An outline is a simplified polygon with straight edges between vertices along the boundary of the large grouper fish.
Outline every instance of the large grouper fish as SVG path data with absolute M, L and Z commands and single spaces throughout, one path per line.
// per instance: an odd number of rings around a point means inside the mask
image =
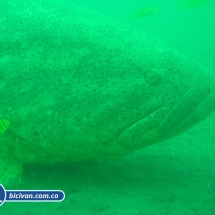
M 7 188 L 20 181 L 24 164 L 57 164 L 61 162 L 75 162 L 87 160 L 95 160 L 119 156 L 170 138 L 183 132 L 203 119 L 215 109 L 215 82 L 212 73 L 202 66 L 169 48 L 162 42 L 141 32 L 117 23 L 104 15 L 73 5 L 69 1 L 55 0 L 0 0 L 0 166 L 0 183 Z

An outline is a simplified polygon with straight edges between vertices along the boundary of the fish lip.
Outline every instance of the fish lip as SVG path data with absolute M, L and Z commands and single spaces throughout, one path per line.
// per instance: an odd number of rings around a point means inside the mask
M 202 120 L 206 117 L 213 112 L 215 105 L 215 84 L 210 84 L 206 86 L 198 85 L 192 87 L 182 95 L 178 95 L 172 98 L 164 104 L 146 116 L 141 117 L 141 118 L 134 121 L 118 134 L 116 138 L 117 142 L 122 146 L 128 151 L 133 151 L 164 140 L 168 139 L 181 133 L 193 126 Z M 164 106 L 170 106 L 169 111 L 166 117 L 160 120 L 150 131 L 144 132 L 147 127 L 147 118 L 156 119 L 157 114 L 162 111 L 165 112 Z M 171 106 L 171 101 L 175 101 L 175 105 Z M 151 123 L 149 121 L 148 125 Z
M 193 118 L 198 116 L 199 115 L 198 119 L 196 119 L 196 124 L 205 118 L 212 113 L 215 109 L 215 82 L 214 84 L 208 87 L 208 92 L 205 96 L 201 98 L 195 107 L 191 112 L 190 114 L 190 118 L 194 117 Z M 189 118 L 185 118 L 185 119 L 181 121 L 175 129 L 179 129 L 179 127 L 182 127 L 186 122 Z M 193 126 L 192 124 L 189 128 Z M 186 130 L 188 129 L 183 129 Z M 208 108 L 205 108 L 206 107 Z M 182 131 L 182 128 L 181 129 Z

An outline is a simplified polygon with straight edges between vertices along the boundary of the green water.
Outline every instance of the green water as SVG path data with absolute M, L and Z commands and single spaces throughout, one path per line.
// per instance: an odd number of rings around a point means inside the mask
M 55 203 L 5 203 L 0 209 L 0 214 L 14 215 L 16 214 L 39 215 L 91 215 L 95 214 L 104 215 L 200 215 L 215 215 L 215 143 L 215 113 L 202 122 L 181 135 L 166 141 L 138 151 L 119 159 L 102 161 L 77 163 L 54 166 L 36 165 L 37 166 L 27 165 L 24 171 L 25 185 L 24 189 L 59 189 L 65 191 L 66 197 L 63 202 Z M 74 0 L 73 2 L 107 14 L 117 21 L 127 24 L 158 38 L 169 44 L 173 48 L 204 65 L 215 74 L 215 25 L 215 4 L 214 0 L 204 6 L 195 9 L 179 8 L 176 0 L 127 1 L 107 0 L 103 1 L 93 0 Z M 147 5 L 153 5 L 158 8 L 158 12 L 151 16 L 139 19 L 129 19 L 128 15 Z
M 205 65 L 209 68 L 215 71 L 214 60 L 213 62 L 215 45 L 214 40 L 215 28 L 214 30 L 215 16 L 214 12 L 215 6 L 215 1 L 213 0 L 206 4 L 201 6 L 201 2 L 198 7 L 194 9 L 189 9 L 186 7 L 180 7 L 177 2 L 181 0 L 147 0 L 121 1 L 109 0 L 102 1 L 92 0 L 88 1 L 84 0 L 76 0 L 72 2 L 79 3 L 79 4 L 102 12 L 122 22 L 135 27 L 166 42 L 173 47 L 173 48 Z M 129 19 L 128 15 L 148 5 L 152 5 L 158 8 L 158 12 L 152 16 L 140 19 Z M 198 4 L 202 0 L 193 0 Z

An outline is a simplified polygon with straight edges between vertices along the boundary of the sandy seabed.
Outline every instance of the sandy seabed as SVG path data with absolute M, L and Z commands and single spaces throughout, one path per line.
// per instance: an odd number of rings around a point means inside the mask
M 116 160 L 108 161 L 88 162 L 69 165 L 49 166 L 40 165 L 38 166 L 27 166 L 25 169 L 25 185 L 24 189 L 42 189 L 46 190 L 51 189 L 64 190 L 66 197 L 63 202 L 14 203 L 5 202 L 0 209 L 0 214 L 15 215 L 62 215 L 91 215 L 95 214 L 106 215 L 194 215 L 210 215 L 215 214 L 215 112 L 205 120 L 183 134 L 172 139 L 138 151 L 132 154 Z

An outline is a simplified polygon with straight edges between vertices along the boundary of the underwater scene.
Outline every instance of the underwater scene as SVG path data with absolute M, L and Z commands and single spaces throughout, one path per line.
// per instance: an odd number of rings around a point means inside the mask
M 99 0 L 0 0 L 0 169 L 0 214 L 15 215 L 25 214 L 30 215 L 188 215 L 215 215 L 215 53 L 215 0 Z M 60 200 L 37 199 L 22 193 L 26 191 L 61 191 L 65 196 Z

